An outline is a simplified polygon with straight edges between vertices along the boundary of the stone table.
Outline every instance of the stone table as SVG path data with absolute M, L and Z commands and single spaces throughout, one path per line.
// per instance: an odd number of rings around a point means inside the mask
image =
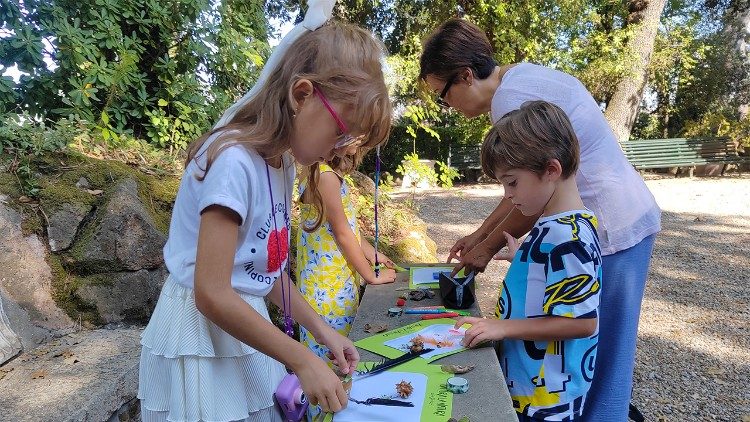
M 452 416 L 457 419 L 466 416 L 472 422 L 499 421 L 518 422 L 495 351 L 491 346 L 467 350 L 432 362 L 434 364 L 454 364 L 459 365 L 472 364 L 477 365 L 475 369 L 459 376 L 469 379 L 470 387 L 468 394 L 454 394 Z M 409 314 L 393 317 L 387 315 L 388 308 L 396 306 L 396 300 L 401 293 L 408 293 L 408 290 L 395 290 L 404 289 L 407 285 L 403 279 L 406 274 L 400 274 L 400 280 L 393 284 L 367 286 L 358 310 L 357 316 L 349 336 L 354 341 L 373 335 L 364 331 L 364 324 L 376 322 L 387 322 L 390 330 L 420 320 L 421 315 Z M 435 289 L 436 294 L 433 299 L 424 299 L 418 302 L 407 300 L 406 307 L 441 305 L 439 294 Z M 383 358 L 376 354 L 360 348 L 361 361 L 378 361 Z M 479 310 L 476 304 L 469 310 L 475 315 L 479 315 Z

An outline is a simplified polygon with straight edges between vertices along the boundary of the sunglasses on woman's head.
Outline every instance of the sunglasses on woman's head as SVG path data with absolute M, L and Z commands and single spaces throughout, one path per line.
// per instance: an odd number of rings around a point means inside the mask
M 354 143 L 359 142 L 363 139 L 363 136 L 354 137 L 350 134 L 346 125 L 340 118 L 321 91 L 316 87 L 314 87 L 314 92 L 318 95 L 326 109 L 327 109 L 335 121 L 341 133 L 338 140 L 334 146 L 334 149 L 338 149 L 353 145 Z

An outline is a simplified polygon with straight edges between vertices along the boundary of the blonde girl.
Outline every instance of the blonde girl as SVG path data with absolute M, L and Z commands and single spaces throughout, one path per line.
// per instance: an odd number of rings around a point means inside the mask
M 327 411 L 337 411 L 346 406 L 347 398 L 337 375 L 308 349 L 275 327 L 269 320 L 265 298 L 291 312 L 291 316 L 331 350 L 335 362 L 345 374 L 353 369 L 360 358 L 352 343 L 325 324 L 291 284 L 285 270 L 288 259 L 289 217 L 295 158 L 302 165 L 329 160 L 357 140 L 364 146 L 374 146 L 385 140 L 391 124 L 391 108 L 381 69 L 382 46 L 369 32 L 349 25 L 330 24 L 313 31 L 305 31 L 287 48 L 257 92 L 239 105 L 214 129 L 191 145 L 174 208 L 168 240 L 163 251 L 169 274 L 150 322 L 142 335 L 139 389 L 143 420 L 198 421 L 274 421 L 282 419 L 272 395 L 289 367 L 298 377 L 309 401 Z
M 368 284 L 383 284 L 395 281 L 394 263 L 386 256 L 378 251 L 378 262 L 386 265 L 377 274 L 374 270 L 375 250 L 371 244 L 361 238 L 357 222 L 356 208 L 350 195 L 351 189 L 344 176 L 357 167 L 366 150 L 354 144 L 347 148 L 344 156 L 335 158 L 327 163 L 316 163 L 303 170 L 300 186 L 300 228 L 297 239 L 296 270 L 297 284 L 302 295 L 330 327 L 346 337 L 350 330 L 359 304 L 360 277 Z M 324 360 L 329 351 L 308 329 L 300 328 L 300 340 Z

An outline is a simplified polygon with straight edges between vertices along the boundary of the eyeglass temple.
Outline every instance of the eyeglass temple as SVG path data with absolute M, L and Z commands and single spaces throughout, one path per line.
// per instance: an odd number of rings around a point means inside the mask
M 346 125 L 339 117 L 327 100 L 321 91 L 316 87 L 314 87 L 314 92 L 317 93 L 324 105 L 330 113 L 335 120 L 340 129 L 343 133 L 347 133 L 348 129 Z

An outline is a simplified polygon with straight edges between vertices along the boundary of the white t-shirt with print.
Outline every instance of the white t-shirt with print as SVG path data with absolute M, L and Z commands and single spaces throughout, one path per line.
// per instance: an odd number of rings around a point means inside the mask
M 610 255 L 634 246 L 646 237 L 659 231 L 661 227 L 660 220 L 661 212 L 653 196 L 640 176 L 626 159 L 611 129 L 596 102 L 581 82 L 571 75 L 545 67 L 528 63 L 520 63 L 509 69 L 504 76 L 491 102 L 491 117 L 494 124 L 506 113 L 519 108 L 524 102 L 542 100 L 555 104 L 566 113 L 578 138 L 580 147 L 580 162 L 576 180 L 583 202 L 599 219 L 598 233 L 603 255 Z
M 194 288 L 194 273 L 201 212 L 211 205 L 219 205 L 234 210 L 242 219 L 235 253 L 231 282 L 233 289 L 264 297 L 271 289 L 274 282 L 288 261 L 289 229 L 289 215 L 295 170 L 291 155 L 284 154 L 281 168 L 269 167 L 256 151 L 237 145 L 225 149 L 217 156 L 203 181 L 196 179 L 195 174 L 203 174 L 200 168 L 205 168 L 206 154 L 200 154 L 198 160 L 192 160 L 184 172 L 174 205 L 169 234 L 164 250 L 165 264 L 175 281 L 188 288 Z M 205 150 L 212 139 L 209 139 L 200 151 Z M 269 191 L 269 177 L 272 191 Z M 271 192 L 273 196 L 273 208 L 271 201 Z

